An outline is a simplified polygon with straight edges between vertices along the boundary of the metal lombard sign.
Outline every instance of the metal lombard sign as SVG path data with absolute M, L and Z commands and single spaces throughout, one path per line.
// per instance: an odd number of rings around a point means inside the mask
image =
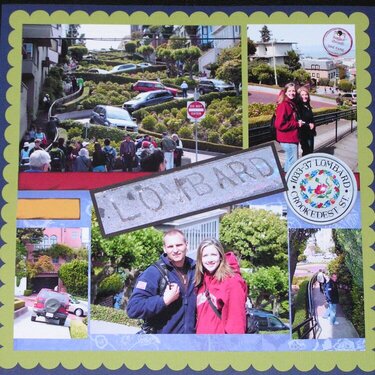
M 174 219 L 188 216 L 217 208 L 284 191 L 286 187 L 285 181 L 280 172 L 281 168 L 274 145 L 268 144 L 261 147 L 232 154 L 189 165 L 181 168 L 156 174 L 150 177 L 134 180 L 102 189 L 92 190 L 91 194 L 100 226 L 104 236 L 110 236 L 153 225 Z

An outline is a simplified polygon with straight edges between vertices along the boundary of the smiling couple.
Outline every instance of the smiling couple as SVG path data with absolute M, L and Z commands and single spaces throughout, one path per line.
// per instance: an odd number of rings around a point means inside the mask
M 245 333 L 246 327 L 246 317 L 245 304 L 247 296 L 247 286 L 240 274 L 240 269 L 235 255 L 231 252 L 225 253 L 221 243 L 215 239 L 209 239 L 202 241 L 197 250 L 197 262 L 186 256 L 188 244 L 183 233 L 177 229 L 172 229 L 164 233 L 163 247 L 164 252 L 156 263 L 147 268 L 139 277 L 127 306 L 128 317 L 143 319 L 148 328 L 146 333 L 225 334 L 236 334 Z

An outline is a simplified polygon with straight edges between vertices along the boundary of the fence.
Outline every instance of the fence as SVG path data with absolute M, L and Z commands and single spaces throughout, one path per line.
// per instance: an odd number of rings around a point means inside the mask
M 314 116 L 314 122 L 317 127 L 331 123 L 335 123 L 335 133 L 334 138 L 331 138 L 328 140 L 326 145 L 339 142 L 337 141 L 349 133 L 347 132 L 339 134 L 338 130 L 339 128 L 339 121 L 343 119 L 350 121 L 350 133 L 355 130 L 354 121 L 357 117 L 357 106 L 347 110 L 337 110 L 334 112 Z M 271 133 L 270 123 L 269 125 L 264 126 L 249 128 L 249 146 L 261 145 L 260 144 L 274 140 Z

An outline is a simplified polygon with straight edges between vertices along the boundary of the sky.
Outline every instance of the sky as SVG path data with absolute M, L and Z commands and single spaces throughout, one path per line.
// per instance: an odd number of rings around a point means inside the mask
M 130 36 L 130 25 L 109 25 L 97 24 L 93 25 L 89 24 L 81 24 L 79 30 L 79 34 L 85 34 L 85 38 L 98 38 L 97 40 L 86 40 L 86 47 L 90 50 L 99 50 L 103 48 L 108 49 L 112 48 L 117 49 L 120 43 L 120 39 L 126 36 Z M 117 39 L 117 40 L 104 41 L 100 41 L 99 38 L 108 38 Z
M 353 46 L 350 52 L 341 57 L 350 58 L 355 58 L 355 43 L 354 39 L 355 35 L 355 25 L 332 25 L 328 24 L 320 25 L 319 24 L 313 25 L 305 25 L 307 24 L 299 25 L 285 25 L 267 24 L 268 29 L 272 32 L 272 37 L 279 41 L 283 40 L 298 43 L 298 45 L 293 45 L 294 50 L 297 47 L 299 53 L 304 55 L 302 57 L 330 57 L 323 45 L 323 37 L 327 31 L 333 28 L 341 27 L 347 31 L 353 37 Z M 254 41 L 260 41 L 260 31 L 265 24 L 256 24 L 254 25 L 248 25 L 247 36 Z

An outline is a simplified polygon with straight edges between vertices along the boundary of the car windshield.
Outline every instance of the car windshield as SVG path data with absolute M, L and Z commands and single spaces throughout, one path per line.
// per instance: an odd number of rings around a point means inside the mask
M 107 108 L 107 118 L 118 119 L 127 120 L 131 120 L 131 118 L 128 112 L 123 109 L 117 108 Z
M 71 303 L 76 304 L 80 303 L 79 302 L 74 296 L 70 296 L 70 299 Z
M 133 100 L 138 100 L 136 101 L 141 100 L 142 100 L 146 97 L 150 95 L 149 94 L 147 91 L 146 93 L 142 93 L 137 95 L 137 96 L 132 99 Z

